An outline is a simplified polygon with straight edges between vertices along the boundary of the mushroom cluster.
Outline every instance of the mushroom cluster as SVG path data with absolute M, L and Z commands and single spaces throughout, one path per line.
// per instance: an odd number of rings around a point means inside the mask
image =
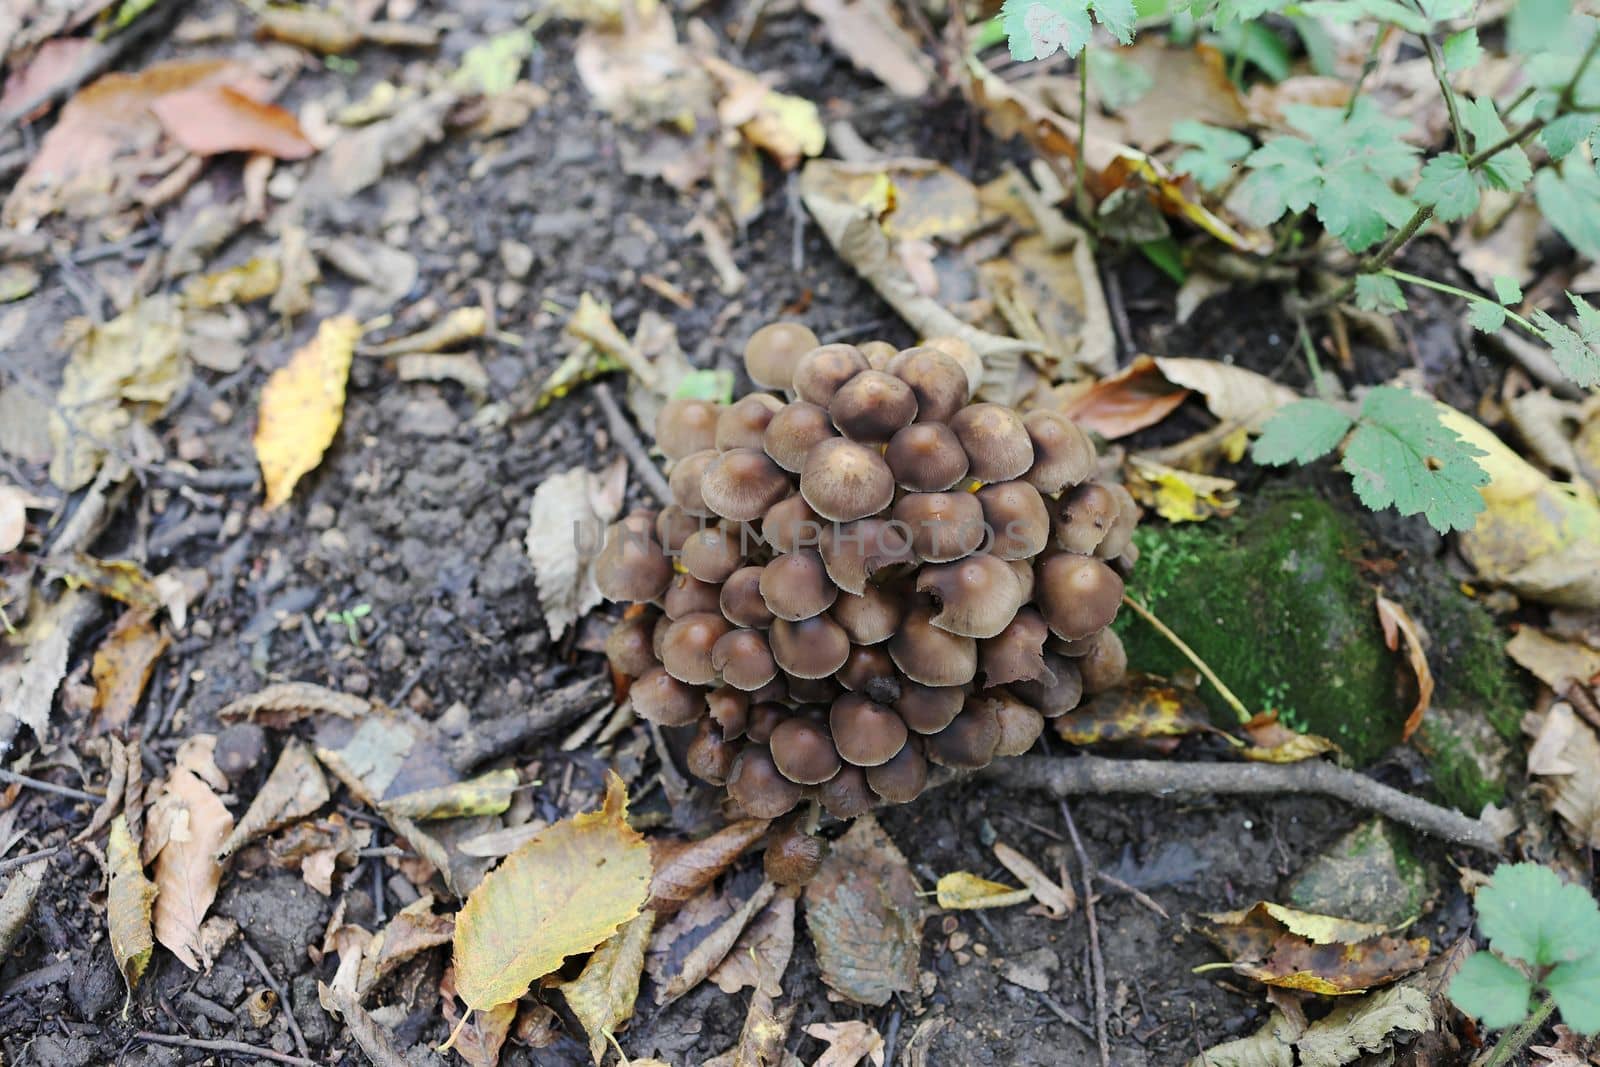
M 1120 682 L 1126 658 L 1110 625 L 1120 604 L 1138 509 L 1122 486 L 1096 479 L 1095 445 L 1079 427 L 1060 413 L 969 401 L 974 357 L 960 340 L 942 339 L 901 351 L 886 343 L 822 344 L 805 326 L 781 321 L 756 331 L 744 352 L 749 377 L 762 389 L 726 406 L 693 398 L 670 400 L 655 427 L 675 502 L 656 513 L 634 512 L 611 527 L 594 568 L 605 596 L 634 604 L 609 637 L 606 650 L 639 715 L 664 726 L 697 727 L 687 755 L 691 772 L 726 791 L 751 816 L 775 819 L 809 796 L 840 819 L 919 796 L 932 764 L 971 770 L 1032 747 L 1048 719 L 1077 707 L 1081 697 Z

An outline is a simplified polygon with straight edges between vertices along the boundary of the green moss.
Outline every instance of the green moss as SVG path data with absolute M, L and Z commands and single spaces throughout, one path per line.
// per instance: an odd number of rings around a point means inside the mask
M 1440 569 L 1434 568 L 1425 573 L 1406 575 L 1405 588 L 1398 594 L 1414 616 L 1426 627 L 1430 640 L 1429 660 L 1437 684 L 1433 702 L 1436 707 L 1467 709 L 1484 716 L 1503 739 L 1514 740 L 1519 736 L 1521 718 L 1532 700 L 1531 687 L 1504 651 L 1506 636 L 1502 627 L 1481 604 L 1462 593 L 1456 583 Z
M 1506 774 L 1511 754 L 1510 744 L 1499 732 L 1487 716 L 1439 705 L 1431 709 L 1411 742 L 1426 757 L 1434 791 L 1443 802 L 1471 815 L 1478 815 L 1486 804 L 1501 802 L 1505 794 Z

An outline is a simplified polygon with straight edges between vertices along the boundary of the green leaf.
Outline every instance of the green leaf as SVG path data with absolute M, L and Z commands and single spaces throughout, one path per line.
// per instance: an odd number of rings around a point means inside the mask
M 1508 44 L 1512 51 L 1531 55 L 1557 48 L 1568 34 L 1568 24 L 1574 8 L 1569 0 L 1518 0 L 1507 21 Z
M 1352 477 L 1356 494 L 1373 511 L 1393 506 L 1404 515 L 1423 514 L 1440 533 L 1469 529 L 1485 506 L 1477 489 L 1490 479 L 1474 459 L 1483 453 L 1443 425 L 1433 402 L 1399 387 L 1381 386 L 1368 393 L 1362 405 L 1360 417 L 1344 453 L 1343 467 Z
M 1009 50 L 1013 59 L 1024 61 L 1046 58 L 1059 50 L 1075 57 L 1086 45 L 1092 33 L 1088 0 L 1005 0 L 1000 15 L 1006 30 Z
M 1359 252 L 1380 242 L 1391 229 L 1404 223 L 1414 211 L 1412 201 L 1391 189 L 1388 180 L 1353 163 L 1348 167 L 1328 171 L 1316 201 L 1317 216 L 1326 227 L 1343 241 L 1351 251 Z
M 1474 329 L 1487 333 L 1495 332 L 1503 327 L 1507 319 L 1507 314 L 1505 308 L 1488 300 L 1478 299 L 1472 301 L 1468 313 L 1468 322 Z
M 1252 457 L 1257 463 L 1276 466 L 1291 463 L 1308 464 L 1332 452 L 1353 426 L 1353 420 L 1337 407 L 1321 399 L 1303 399 L 1287 405 L 1272 416 L 1264 425 L 1262 434 L 1252 447 Z
M 1524 296 L 1520 285 L 1515 278 L 1505 275 L 1495 275 L 1492 280 L 1493 287 L 1498 301 L 1503 305 L 1510 305 L 1520 302 Z
M 1479 1019 L 1487 1029 L 1499 1029 L 1514 1025 L 1528 1016 L 1531 996 L 1531 982 L 1527 975 L 1488 952 L 1479 951 L 1467 956 L 1448 988 L 1448 997 L 1463 1012 Z
M 1474 152 L 1482 151 L 1501 142 L 1509 132 L 1500 117 L 1492 99 L 1485 97 L 1477 100 L 1463 101 L 1458 108 L 1461 121 L 1473 141 Z M 1480 165 L 1479 172 L 1490 187 L 1506 191 L 1520 190 L 1532 177 L 1532 167 L 1526 152 L 1519 146 L 1511 146 L 1501 150 Z
M 523 28 L 499 33 L 488 40 L 469 49 L 462 58 L 461 65 L 452 77 L 455 84 L 467 91 L 491 95 L 507 91 L 517 82 L 527 59 L 532 54 L 535 42 L 532 34 Z
M 731 403 L 735 383 L 733 371 L 725 369 L 720 370 L 695 370 L 684 375 L 679 381 L 674 391 L 674 397 L 711 401 L 723 404 Z
M 1356 304 L 1362 309 L 1386 314 L 1406 310 L 1407 302 L 1398 284 L 1393 278 L 1380 274 L 1364 274 L 1356 276 L 1355 283 Z
M 1309 15 L 1326 18 L 1331 22 L 1354 24 L 1366 18 L 1387 22 L 1407 31 L 1420 34 L 1428 31 L 1430 23 L 1424 16 L 1394 0 L 1309 0 L 1298 5 L 1298 10 Z
M 1557 320 L 1541 309 L 1536 309 L 1529 318 L 1541 337 L 1552 348 L 1555 361 L 1562 372 L 1582 387 L 1589 388 L 1600 384 L 1600 313 L 1581 298 L 1569 292 L 1568 297 L 1578 314 L 1580 328 L 1576 330 Z
M 1482 57 L 1483 52 L 1478 39 L 1477 29 L 1472 27 L 1451 35 L 1444 40 L 1442 47 L 1442 55 L 1447 72 L 1457 73 L 1475 66 Z
M 1535 200 L 1540 211 L 1555 230 L 1577 251 L 1592 259 L 1600 259 L 1600 177 L 1593 166 L 1574 158 L 1559 169 L 1551 167 L 1541 169 L 1534 181 Z
M 1120 55 L 1117 50 L 1101 48 L 1088 50 L 1085 54 L 1091 85 L 1099 95 L 1101 103 L 1108 109 L 1114 112 L 1131 105 L 1146 96 L 1156 83 L 1151 75 L 1141 67 Z
M 1591 954 L 1583 959 L 1558 966 L 1547 975 L 1543 983 L 1555 999 L 1564 1023 L 1571 1028 L 1586 1036 L 1600 1032 L 1600 954 Z
M 1479 926 L 1495 952 L 1538 968 L 1578 960 L 1600 952 L 1600 908 L 1583 888 L 1562 882 L 1556 872 L 1535 863 L 1518 863 L 1497 867 L 1489 883 L 1477 892 L 1475 901 Z
M 1173 166 L 1178 172 L 1192 175 L 1203 189 L 1213 190 L 1223 185 L 1232 177 L 1236 164 L 1252 151 L 1252 143 L 1248 137 L 1233 130 L 1212 126 L 1193 120 L 1185 119 L 1173 124 L 1171 136 L 1174 142 L 1196 146 L 1177 157 Z
M 1264 226 L 1274 222 L 1288 210 L 1305 211 L 1322 187 L 1322 164 L 1312 144 L 1298 137 L 1280 136 L 1267 141 L 1245 158 L 1245 165 L 1251 172 L 1240 185 L 1231 201 L 1251 222 Z
M 1424 166 L 1414 194 L 1421 203 L 1434 205 L 1435 215 L 1442 221 L 1453 221 L 1470 215 L 1478 207 L 1480 196 L 1476 178 L 1467 167 L 1466 157 L 1458 153 L 1445 153 L 1430 159 Z
M 1559 161 L 1565 158 L 1597 128 L 1597 120 L 1593 114 L 1570 114 L 1554 120 L 1539 132 L 1539 139 L 1553 160 Z
M 1092 6 L 1096 18 L 1104 26 L 1124 45 L 1131 44 L 1134 38 L 1135 26 L 1138 17 L 1133 0 L 1093 0 Z

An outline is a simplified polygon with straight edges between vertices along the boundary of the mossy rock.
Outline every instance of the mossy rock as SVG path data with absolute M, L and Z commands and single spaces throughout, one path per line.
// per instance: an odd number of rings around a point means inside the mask
M 1403 832 L 1383 818 L 1374 818 L 1356 827 L 1297 873 L 1286 888 L 1288 902 L 1301 910 L 1394 927 L 1418 917 L 1431 890 L 1431 874 L 1418 861 Z
M 1170 526 L 1148 525 L 1136 534 L 1141 555 L 1127 588 L 1195 650 L 1252 711 L 1276 707 L 1287 725 L 1334 739 L 1354 764 L 1367 764 L 1398 741 L 1410 701 L 1405 660 L 1385 646 L 1375 610 L 1375 580 L 1359 570 L 1363 534 L 1354 520 L 1317 495 L 1296 491 L 1264 493 L 1230 519 Z M 1527 695 L 1503 653 L 1503 638 L 1493 619 L 1431 562 L 1405 571 L 1401 601 L 1434 639 L 1435 706 L 1465 710 L 1491 726 L 1488 735 L 1513 736 Z M 1434 779 L 1442 799 L 1474 812 L 1501 795 L 1504 775 L 1485 771 L 1502 753 L 1479 759 L 1476 731 L 1443 726 L 1448 717 L 1431 713 L 1417 739 L 1426 756 L 1439 756 Z M 1132 612 L 1122 612 L 1117 623 L 1133 669 L 1169 676 L 1190 666 L 1178 650 Z M 1208 684 L 1201 694 L 1220 721 L 1232 721 L 1233 713 Z

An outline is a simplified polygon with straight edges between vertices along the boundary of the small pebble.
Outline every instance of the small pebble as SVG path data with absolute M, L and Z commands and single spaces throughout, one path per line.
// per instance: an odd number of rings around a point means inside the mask
M 252 723 L 240 723 L 224 728 L 217 737 L 213 757 L 218 768 L 232 783 L 236 783 L 259 763 L 265 750 L 265 734 L 262 728 Z

